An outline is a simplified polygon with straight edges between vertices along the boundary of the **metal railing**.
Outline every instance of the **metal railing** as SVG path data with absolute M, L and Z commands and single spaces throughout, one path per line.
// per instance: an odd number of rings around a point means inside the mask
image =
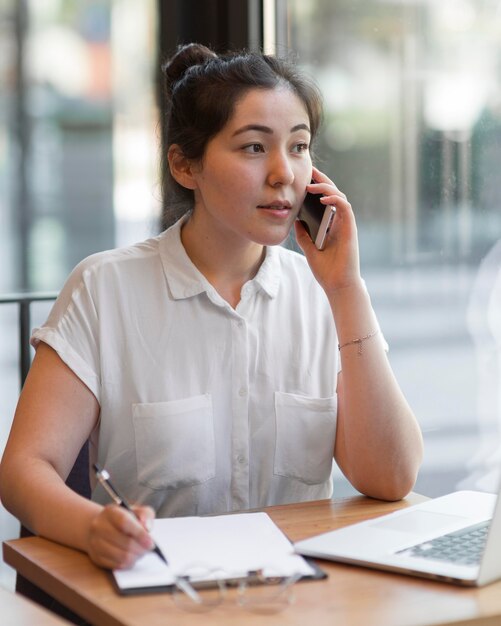
M 30 343 L 31 325 L 31 307 L 32 303 L 37 302 L 52 301 L 56 299 L 57 293 L 53 292 L 39 293 L 34 292 L 30 293 L 6 294 L 0 296 L 0 305 L 5 304 L 14 304 L 18 305 L 18 334 L 19 356 L 19 368 L 20 382 L 22 387 L 28 373 L 31 363 Z

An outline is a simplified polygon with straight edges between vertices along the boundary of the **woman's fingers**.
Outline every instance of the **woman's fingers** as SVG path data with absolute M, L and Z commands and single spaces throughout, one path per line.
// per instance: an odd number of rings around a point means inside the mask
M 337 186 L 332 180 L 318 169 L 314 167 L 313 170 L 313 182 L 307 185 L 307 191 L 316 194 L 321 194 L 325 196 L 338 196 L 346 199 L 347 197 Z
M 152 507 L 148 506 L 132 506 L 134 512 L 142 526 L 149 532 L 152 530 L 153 522 L 155 517 L 155 513 Z
M 139 556 L 152 549 L 154 545 L 153 541 L 145 527 L 145 522 L 153 517 L 146 507 L 136 507 L 140 520 L 126 510 L 115 505 L 111 505 L 104 508 L 102 512 L 94 519 L 91 525 L 89 540 L 89 554 L 94 562 L 103 567 L 120 568 L 126 568 L 132 566 Z

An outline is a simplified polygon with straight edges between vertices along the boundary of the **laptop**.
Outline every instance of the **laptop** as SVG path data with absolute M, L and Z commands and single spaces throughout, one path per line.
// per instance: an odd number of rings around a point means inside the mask
M 501 499 L 494 494 L 472 491 L 457 491 L 377 518 L 361 522 L 294 543 L 295 551 L 302 555 L 444 581 L 467 586 L 482 586 L 501 578 Z

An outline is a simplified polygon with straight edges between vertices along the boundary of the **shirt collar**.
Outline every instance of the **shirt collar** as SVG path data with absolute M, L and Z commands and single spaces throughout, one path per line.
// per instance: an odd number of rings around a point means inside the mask
M 204 292 L 210 293 L 215 291 L 213 287 L 191 261 L 181 241 L 181 227 L 188 218 L 187 214 L 160 235 L 159 242 L 160 255 L 165 276 L 174 299 L 182 299 L 191 297 Z M 255 278 L 247 283 L 262 289 L 270 298 L 274 298 L 277 294 L 279 286 L 280 270 L 280 259 L 278 250 L 274 247 L 267 247 L 265 257 Z

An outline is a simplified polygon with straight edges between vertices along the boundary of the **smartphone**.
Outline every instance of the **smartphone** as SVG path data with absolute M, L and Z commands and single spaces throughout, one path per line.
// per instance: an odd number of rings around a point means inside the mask
M 321 251 L 325 246 L 325 241 L 335 215 L 336 209 L 332 206 L 326 206 L 320 202 L 321 195 L 316 194 L 307 193 L 302 206 L 298 215 L 298 219 L 302 222 L 311 238 L 314 242 L 317 248 Z

